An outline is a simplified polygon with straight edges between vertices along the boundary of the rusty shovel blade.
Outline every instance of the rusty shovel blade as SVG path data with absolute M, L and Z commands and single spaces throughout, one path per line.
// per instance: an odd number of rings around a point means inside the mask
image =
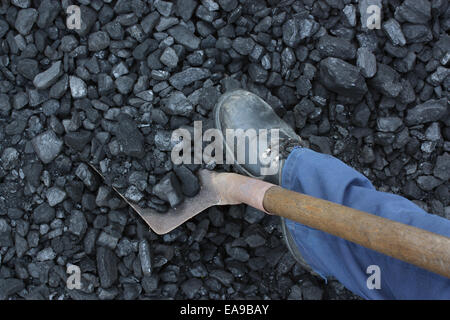
M 195 197 L 186 197 L 184 201 L 175 208 L 171 208 L 165 213 L 160 213 L 153 209 L 141 207 L 129 200 L 122 194 L 116 188 L 112 187 L 126 203 L 130 205 L 156 234 L 162 235 L 171 231 L 185 222 L 211 206 L 229 204 L 224 202 L 214 185 L 215 181 L 214 180 L 215 173 L 207 170 L 199 170 L 198 176 L 200 185 L 200 191 Z M 89 165 L 103 180 L 104 178 L 100 171 L 93 165 L 90 164 Z

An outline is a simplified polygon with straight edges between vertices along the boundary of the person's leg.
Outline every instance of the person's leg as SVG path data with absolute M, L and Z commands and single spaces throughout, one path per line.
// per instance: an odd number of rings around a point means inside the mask
M 450 280 L 438 275 L 412 265 L 376 252 L 332 235 L 285 219 L 287 229 L 298 248 L 300 254 L 311 268 L 324 278 L 333 276 L 354 293 L 366 299 L 450 299 Z M 368 179 L 336 158 L 304 148 L 295 148 L 288 157 L 282 172 L 282 184 L 284 188 L 327 200 L 430 231 L 450 238 L 450 221 L 427 213 L 407 199 L 393 194 L 376 191 Z M 367 268 L 372 265 L 380 267 L 381 289 L 369 289 L 366 282 L 371 273 L 366 273 Z
M 291 145 L 302 145 L 301 139 L 290 126 L 276 115 L 271 106 L 253 93 L 241 89 L 223 94 L 214 108 L 214 119 L 216 127 L 225 135 L 227 130 L 253 130 L 258 133 L 260 129 L 270 130 L 275 129 L 279 131 L 279 140 L 273 146 L 271 138 L 269 144 L 257 150 L 257 163 L 252 164 L 246 160 L 242 163 L 234 162 L 234 168 L 244 174 L 277 184 L 282 180 L 282 187 L 332 201 L 448 236 L 450 236 L 450 221 L 428 214 L 404 198 L 390 194 L 377 192 L 369 181 L 362 175 L 333 157 L 317 153 L 307 149 L 295 149 L 291 152 Z M 322 276 L 334 276 L 350 290 L 364 298 L 450 298 L 450 281 L 444 278 L 408 264 L 322 232 L 285 220 L 284 231 L 290 250 L 298 261 L 308 269 L 308 265 Z M 381 290 L 369 290 L 366 285 L 368 276 L 366 270 L 369 265 L 378 265 L 381 269 Z M 269 164 L 278 163 L 277 169 L 271 176 L 263 169 L 267 164 L 260 162 L 261 158 L 269 158 Z M 225 150 L 235 158 L 234 140 L 228 141 L 224 139 Z M 245 140 L 246 151 L 244 155 L 248 158 L 251 140 L 255 142 L 255 138 Z M 293 245 L 299 246 L 298 251 Z

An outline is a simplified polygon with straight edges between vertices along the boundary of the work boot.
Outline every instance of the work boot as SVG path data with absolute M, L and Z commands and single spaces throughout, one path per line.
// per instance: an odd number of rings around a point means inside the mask
M 277 116 L 270 105 L 253 93 L 243 90 L 236 90 L 223 94 L 220 98 L 214 110 L 215 127 L 222 133 L 225 155 L 228 163 L 230 163 L 229 158 L 231 158 L 234 166 L 239 172 L 248 176 L 264 180 L 281 186 L 281 172 L 286 158 L 294 146 L 301 145 L 301 139 L 289 125 Z M 226 135 L 227 130 L 231 130 L 239 137 L 246 140 L 243 150 L 238 150 L 238 144 L 235 140 L 227 142 Z M 267 138 L 262 139 L 264 143 L 259 142 L 262 128 L 267 130 Z M 247 138 L 237 131 L 238 129 L 242 129 L 244 133 L 247 133 Z M 272 129 L 278 129 L 278 139 L 276 139 L 276 134 Z M 254 157 L 256 161 L 250 161 L 252 156 Z M 254 136 L 248 133 L 255 132 Z
M 253 93 L 243 90 L 236 90 L 223 94 L 220 98 L 214 110 L 215 127 L 222 133 L 224 148 L 226 155 L 232 157 L 235 168 L 240 172 L 248 176 L 264 180 L 274 184 L 281 185 L 282 171 L 286 158 L 295 146 L 303 146 L 302 140 L 288 124 L 277 116 L 270 105 Z M 245 140 L 245 162 L 240 162 L 238 157 L 235 139 L 228 142 L 226 132 L 229 129 L 234 130 L 241 129 L 245 132 L 251 128 L 256 132 L 256 136 L 251 136 Z M 298 263 L 307 270 L 313 273 L 311 268 L 305 261 L 301 255 L 296 243 L 287 228 L 285 219 L 281 217 L 281 228 L 287 246 L 289 250 Z M 279 139 L 272 141 L 272 135 L 268 134 L 266 141 L 268 146 L 259 146 L 258 140 L 260 129 L 267 129 L 270 134 L 272 129 L 279 129 Z M 257 147 L 257 160 L 254 164 L 249 163 L 249 154 L 251 143 L 256 143 Z M 263 169 L 271 166 L 276 170 L 270 170 L 269 174 L 265 174 Z

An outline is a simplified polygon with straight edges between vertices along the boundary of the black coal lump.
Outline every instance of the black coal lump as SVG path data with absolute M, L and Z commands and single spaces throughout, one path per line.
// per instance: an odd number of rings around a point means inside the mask
M 183 201 L 183 197 L 181 189 L 180 183 L 174 173 L 170 172 L 163 177 L 159 183 L 154 186 L 152 192 L 159 198 L 168 202 L 173 209 L 175 207 Z
M 122 151 L 127 155 L 140 158 L 144 156 L 144 138 L 142 134 L 139 130 L 134 120 L 127 114 L 122 113 L 117 116 L 117 120 L 118 124 L 115 131 L 115 135 L 117 136 Z
M 181 182 L 181 189 L 184 195 L 191 197 L 195 196 L 198 192 L 200 187 L 199 185 L 199 181 L 195 174 L 190 171 L 187 167 L 182 165 L 174 168 L 176 175 Z

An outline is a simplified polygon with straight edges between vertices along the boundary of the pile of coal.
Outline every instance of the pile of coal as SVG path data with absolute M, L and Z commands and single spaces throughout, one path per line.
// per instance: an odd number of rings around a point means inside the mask
M 341 284 L 310 275 L 295 262 L 284 245 L 278 218 L 243 206 L 212 208 L 163 237 L 153 233 L 111 188 L 118 188 L 129 201 L 163 212 L 199 192 L 196 174 L 201 165 L 185 164 L 173 165 L 171 133 L 180 127 L 192 131 L 194 121 L 202 121 L 203 129 L 212 127 L 212 110 L 221 93 L 241 87 L 260 96 L 315 149 L 339 158 L 367 176 L 379 190 L 403 195 L 430 213 L 450 218 L 450 122 L 448 101 L 450 48 L 450 8 L 448 1 L 434 0 L 175 0 L 123 0 L 111 1 L 7 0 L 0 3 L 0 299 L 142 299 L 149 298 L 232 299 L 355 299 Z M 80 8 L 80 28 L 67 19 L 67 7 L 73 3 Z M 372 4 L 380 7 L 379 27 L 367 23 L 375 19 L 365 11 Z M 66 281 L 74 268 L 81 273 L 81 283 L 74 287 Z M 103 182 L 88 164 L 94 164 L 106 178 Z M 229 166 L 211 163 L 209 169 L 230 170 Z

